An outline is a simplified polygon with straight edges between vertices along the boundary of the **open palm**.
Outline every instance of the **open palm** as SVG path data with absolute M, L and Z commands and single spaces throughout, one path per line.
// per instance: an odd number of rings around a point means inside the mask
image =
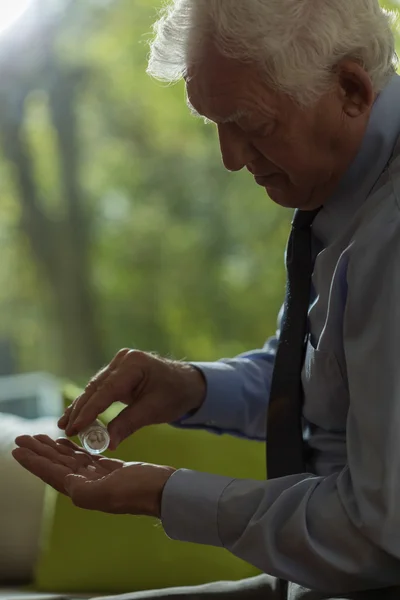
M 125 513 L 159 516 L 159 507 L 163 487 L 174 469 L 145 463 L 129 463 L 100 456 L 93 456 L 69 440 L 65 439 L 53 440 L 45 435 L 28 436 L 24 435 L 16 439 L 17 448 L 13 452 L 13 456 L 22 466 L 58 491 L 70 497 L 75 504 L 83 508 L 113 513 Z

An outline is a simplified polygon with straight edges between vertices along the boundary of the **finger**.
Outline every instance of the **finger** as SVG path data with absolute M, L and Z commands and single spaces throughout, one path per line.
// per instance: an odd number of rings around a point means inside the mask
M 70 440 L 63 438 L 59 438 L 55 441 L 58 451 L 66 456 L 76 457 L 77 456 L 86 456 L 89 460 L 93 461 L 96 457 L 92 455 L 83 448 Z
M 57 444 L 55 440 L 52 440 L 49 436 L 42 434 L 38 434 L 32 437 L 45 445 L 46 445 L 53 449 L 58 454 L 60 462 L 69 466 L 73 467 L 76 462 L 76 457 L 74 457 L 73 453 L 66 451 L 63 446 Z
M 57 450 L 56 442 L 46 434 L 36 434 L 32 436 L 32 437 L 37 440 L 46 445 L 56 450 Z
M 139 402 L 128 406 L 119 413 L 108 425 L 108 430 L 110 437 L 110 442 L 109 446 L 110 450 L 115 450 L 122 441 L 143 427 L 159 422 L 157 415 L 158 396 L 150 394 L 141 398 Z
M 68 456 L 72 456 L 76 459 L 80 467 L 96 466 L 99 461 L 99 456 L 92 455 L 88 452 L 79 446 L 74 443 L 70 440 L 63 438 L 59 438 L 56 443 L 60 450 Z
M 85 467 L 94 463 L 95 459 L 95 456 L 93 456 L 88 453 L 82 449 L 78 447 L 78 449 L 70 453 L 72 457 L 75 461 L 76 468 L 75 470 L 79 468 L 80 467 Z
M 72 455 L 77 452 L 85 454 L 92 459 L 95 457 L 92 455 L 83 448 L 75 443 L 71 440 L 66 438 L 58 438 L 56 441 L 57 446 L 61 447 L 63 452 L 67 454 Z
M 19 446 L 27 448 L 48 459 L 57 464 L 58 463 L 68 467 L 75 472 L 78 468 L 92 463 L 92 457 L 88 454 L 77 447 L 78 451 L 72 452 L 63 452 L 60 446 L 50 438 L 48 436 L 39 434 L 35 436 L 22 436 L 16 440 Z
M 72 404 L 67 407 L 67 408 L 62 416 L 58 421 L 57 425 L 60 429 L 64 430 L 68 423 L 72 409 Z
M 124 349 L 119 351 L 109 365 L 103 369 L 89 381 L 85 389 L 84 393 L 79 396 L 72 405 L 66 430 L 67 435 L 71 436 L 79 431 L 75 425 L 79 418 L 84 407 L 103 384 L 114 370 L 118 367 L 125 357 L 130 351 L 129 349 Z M 78 427 L 84 428 L 96 419 L 101 410 L 95 414 L 91 420 L 84 419 L 84 425 L 78 425 Z
M 68 413 L 68 420 L 66 424 L 66 428 L 70 428 L 77 417 L 81 409 L 90 397 L 95 393 L 98 388 L 107 378 L 110 372 L 115 369 L 124 357 L 129 351 L 129 349 L 123 349 L 118 352 L 109 365 L 100 370 L 89 382 L 85 388 L 84 393 L 79 396 L 72 404 Z
M 76 466 L 76 461 L 72 458 L 67 457 L 59 453 L 57 449 L 42 441 L 33 436 L 24 435 L 16 438 L 15 443 L 21 448 L 28 449 L 39 456 L 43 457 L 56 464 L 61 464 L 72 469 Z M 41 437 L 47 438 L 47 436 L 43 436 Z M 47 441 L 51 441 L 49 437 Z
M 47 435 L 42 434 L 38 434 L 27 440 L 24 445 L 39 454 L 48 458 L 56 463 L 58 462 L 69 467 L 75 472 L 80 467 L 84 467 L 93 462 L 93 457 L 88 453 L 84 451 L 78 446 L 76 446 L 76 450 L 68 452 L 62 451 L 62 446 L 59 445 Z
M 135 363 L 133 354 L 125 355 L 125 359 L 116 369 L 111 372 L 108 377 L 88 400 L 81 410 L 71 429 L 67 431 L 68 435 L 76 433 L 89 425 L 104 411 L 115 402 L 119 401 L 127 403 L 131 401 L 132 394 L 135 390 L 140 389 L 140 385 L 145 381 L 145 373 L 143 367 Z
M 56 465 L 46 458 L 38 455 L 34 452 L 27 448 L 17 448 L 12 451 L 13 456 L 21 466 L 61 493 L 65 493 L 64 481 L 66 476 L 71 474 L 71 470 L 63 465 Z
M 59 438 L 55 441 L 58 451 L 61 453 L 67 456 L 74 456 L 74 452 L 79 451 L 83 453 L 88 454 L 84 449 L 70 441 L 65 438 Z

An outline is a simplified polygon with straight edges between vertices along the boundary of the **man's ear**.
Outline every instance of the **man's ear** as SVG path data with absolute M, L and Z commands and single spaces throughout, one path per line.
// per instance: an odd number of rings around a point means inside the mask
M 337 87 L 340 97 L 344 113 L 352 118 L 358 117 L 370 111 L 374 102 L 376 97 L 370 76 L 360 64 L 355 61 L 346 59 L 342 61 L 337 65 L 335 70 L 337 78 Z

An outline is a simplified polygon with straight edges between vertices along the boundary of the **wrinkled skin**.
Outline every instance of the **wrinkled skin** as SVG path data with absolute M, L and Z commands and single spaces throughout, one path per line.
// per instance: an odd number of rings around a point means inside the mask
M 128 514 L 161 517 L 161 496 L 164 485 L 175 469 L 143 463 L 128 463 L 118 460 L 91 455 L 69 440 L 61 439 L 54 441 L 44 434 L 35 436 L 21 436 L 16 439 L 18 447 L 13 452 L 14 458 L 25 468 L 61 493 L 69 496 L 76 506 L 83 508 L 117 514 Z

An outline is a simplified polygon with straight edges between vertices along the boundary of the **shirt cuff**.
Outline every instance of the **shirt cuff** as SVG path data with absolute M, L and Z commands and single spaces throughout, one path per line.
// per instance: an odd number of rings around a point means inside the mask
M 171 539 L 221 547 L 223 546 L 219 533 L 218 518 L 218 510 L 220 499 L 224 491 L 234 480 L 233 478 L 183 469 L 179 469 L 168 480 L 163 492 L 161 511 L 161 520 L 166 533 Z
M 222 424 L 227 423 L 227 415 L 229 415 L 229 421 L 235 422 L 235 406 L 237 406 L 233 399 L 241 390 L 241 377 L 233 365 L 220 361 L 217 362 L 200 362 L 190 363 L 195 367 L 202 371 L 206 381 L 207 391 L 206 397 L 201 407 L 192 415 L 184 418 L 174 423 L 175 426 L 188 427 L 198 427 L 205 426 L 208 428 L 218 430 L 223 429 Z

